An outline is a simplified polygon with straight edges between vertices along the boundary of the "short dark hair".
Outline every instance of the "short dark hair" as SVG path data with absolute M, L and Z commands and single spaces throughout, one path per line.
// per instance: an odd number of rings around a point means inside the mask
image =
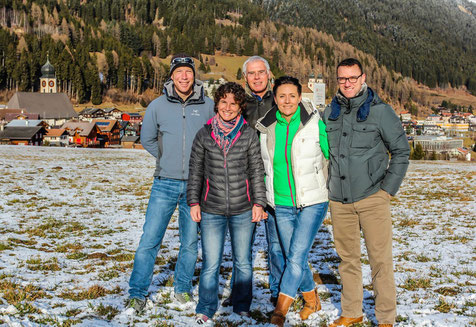
M 344 66 L 348 66 L 346 67 L 357 65 L 359 68 L 362 74 L 363 74 L 363 70 L 362 65 L 359 60 L 358 60 L 354 58 L 349 58 L 342 60 L 337 66 L 336 71 L 336 75 L 339 67 Z
M 279 87 L 279 86 L 287 84 L 295 85 L 297 87 L 298 93 L 300 96 L 302 92 L 302 86 L 297 78 L 289 76 L 283 76 L 277 79 L 276 78 L 273 88 L 273 93 L 276 94 L 277 90 Z
M 246 92 L 242 86 L 234 82 L 227 82 L 227 83 L 220 85 L 214 94 L 214 99 L 215 103 L 214 108 L 215 112 L 218 112 L 217 109 L 218 104 L 221 99 L 226 97 L 227 94 L 233 94 L 235 102 L 239 105 L 241 111 L 244 111 L 246 108 Z

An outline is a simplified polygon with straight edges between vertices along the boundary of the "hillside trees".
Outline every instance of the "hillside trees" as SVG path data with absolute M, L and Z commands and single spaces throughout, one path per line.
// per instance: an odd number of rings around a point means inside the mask
M 387 30 L 377 32 L 383 35 L 381 42 L 373 43 L 371 48 L 361 51 L 352 46 L 370 42 L 374 36 L 365 34 L 362 26 L 354 30 L 337 20 L 335 25 L 336 30 L 329 34 L 309 28 L 286 25 L 268 20 L 262 8 L 246 0 L 172 0 L 164 1 L 142 0 L 95 1 L 65 0 L 37 0 L 32 1 L 12 0 L 0 3 L 0 23 L 4 27 L 0 31 L 0 89 L 38 91 L 41 65 L 45 63 L 47 52 L 56 70 L 59 90 L 82 102 L 92 100 L 98 102 L 101 95 L 112 89 L 140 94 L 149 89 L 160 93 L 169 69 L 160 60 L 174 53 L 185 52 L 198 58 L 200 54 L 214 54 L 216 50 L 247 56 L 258 53 L 268 59 L 274 76 L 279 77 L 285 73 L 296 76 L 304 83 L 311 72 L 323 75 L 327 85 L 327 95 L 332 96 L 337 89 L 335 78 L 335 66 L 342 59 L 353 55 L 364 63 L 369 84 L 387 100 L 399 101 L 402 105 L 410 100 L 421 105 L 426 101 L 412 87 L 406 75 L 425 81 L 432 86 L 461 82 L 469 88 L 476 88 L 476 81 L 461 70 L 454 75 L 455 63 L 448 60 L 448 67 L 425 64 L 428 57 L 421 54 L 397 56 L 386 36 Z M 303 5 L 290 0 L 291 7 L 282 3 L 275 14 L 282 13 L 286 8 L 301 12 Z M 338 5 L 348 15 L 350 26 L 354 26 L 352 19 L 362 22 L 361 11 L 354 13 Z M 401 42 L 406 42 L 406 34 L 394 27 L 394 37 Z M 314 12 L 314 8 L 301 16 L 302 24 L 312 23 L 308 16 Z M 427 52 L 432 58 L 451 50 L 440 49 Z M 319 16 L 318 24 L 325 24 L 331 18 Z M 203 63 L 207 71 L 216 63 Z M 20 39 L 12 30 L 22 30 Z M 329 0 L 324 0 L 322 6 L 327 6 Z M 402 72 L 395 74 L 392 69 Z M 339 39 L 350 43 L 335 41 Z

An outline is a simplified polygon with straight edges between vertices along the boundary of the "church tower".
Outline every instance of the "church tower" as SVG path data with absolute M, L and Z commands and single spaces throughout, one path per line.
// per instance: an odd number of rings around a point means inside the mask
M 57 93 L 57 80 L 55 74 L 55 70 L 54 68 L 49 61 L 49 55 L 47 55 L 47 62 L 42 66 L 41 71 L 42 75 L 40 79 L 40 92 L 43 93 Z

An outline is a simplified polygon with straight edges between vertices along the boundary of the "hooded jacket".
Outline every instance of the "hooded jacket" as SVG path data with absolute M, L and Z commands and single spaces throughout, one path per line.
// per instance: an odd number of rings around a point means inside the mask
M 185 101 L 177 95 L 172 80 L 168 80 L 164 86 L 164 94 L 150 103 L 146 111 L 143 122 L 141 132 L 141 142 L 144 148 L 152 155 L 156 158 L 156 168 L 153 176 L 182 180 L 187 180 L 189 169 L 188 164 L 193 140 L 197 132 L 214 114 L 214 104 L 212 100 L 204 95 L 203 84 L 199 79 L 195 81 L 192 94 Z
M 330 164 L 328 181 L 329 199 L 345 203 L 352 203 L 363 199 L 382 189 L 392 195 L 396 194 L 405 175 L 409 162 L 410 149 L 406 136 L 399 119 L 392 108 L 383 102 L 373 90 L 364 85 L 360 93 L 355 98 L 347 99 L 339 91 L 325 111 L 323 119 L 326 126 L 330 150 Z
M 264 179 L 264 170 L 261 158 L 259 140 L 256 132 L 245 123 L 235 137 L 225 159 L 224 152 L 215 141 L 210 122 L 196 134 L 190 159 L 190 172 L 187 187 L 187 201 L 189 205 L 199 203 L 202 211 L 213 214 L 230 216 L 240 214 L 252 209 L 254 203 L 265 207 L 266 201 Z

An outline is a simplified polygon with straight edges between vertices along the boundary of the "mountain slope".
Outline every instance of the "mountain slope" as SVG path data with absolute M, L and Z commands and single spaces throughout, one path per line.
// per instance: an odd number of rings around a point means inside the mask
M 431 0 L 380 0 L 262 0 L 257 2 L 266 9 L 271 18 L 290 25 L 313 27 L 332 35 L 338 40 L 348 42 L 359 49 L 376 57 L 377 61 L 389 68 L 430 86 L 430 87 L 451 85 L 456 86 L 465 85 L 476 94 L 476 30 L 475 5 L 465 1 Z

